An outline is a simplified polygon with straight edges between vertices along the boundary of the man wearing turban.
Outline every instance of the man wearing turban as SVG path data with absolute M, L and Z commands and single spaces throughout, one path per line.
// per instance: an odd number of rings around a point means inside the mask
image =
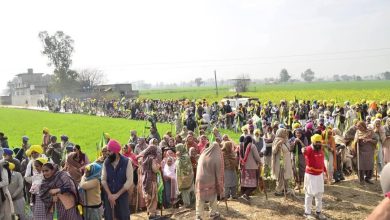
M 21 220 L 25 220 L 25 209 L 24 211 L 25 205 L 25 201 L 23 193 L 24 182 L 21 174 L 15 170 L 15 164 L 9 162 L 9 169 L 11 172 L 11 181 L 8 187 L 11 197 L 13 201 L 15 212 L 15 214 L 17 214 Z
M 328 219 L 321 213 L 322 209 L 322 198 L 324 191 L 324 180 L 323 173 L 327 174 L 326 173 L 326 168 L 324 162 L 324 153 L 322 149 L 322 135 L 316 134 L 311 137 L 312 144 L 302 149 L 302 153 L 304 154 L 306 162 L 306 167 L 304 180 L 305 200 L 305 214 L 304 214 L 307 219 L 313 219 L 314 216 L 311 215 L 312 201 L 315 197 L 316 207 L 316 216 L 320 219 Z
M 31 184 L 32 180 L 33 179 L 31 179 L 33 175 L 37 174 L 37 171 L 35 170 L 35 166 L 33 166 L 34 162 L 37 158 L 43 157 L 47 157 L 44 155 L 43 154 L 43 147 L 42 149 L 41 145 L 32 145 L 26 152 L 27 157 L 30 158 L 31 158 L 28 163 L 27 166 L 25 174 L 25 176 L 24 176 L 27 183 Z
M 130 215 L 128 192 L 133 182 L 133 169 L 132 164 L 129 159 L 120 154 L 121 147 L 120 143 L 115 140 L 110 140 L 107 145 L 108 156 L 103 165 L 102 174 L 102 178 L 101 183 L 105 191 L 104 196 L 104 215 L 106 220 L 111 220 L 115 219 L 120 220 L 128 220 Z
M 15 169 L 13 169 L 17 172 L 20 172 L 21 170 L 21 165 L 20 161 L 14 158 L 13 156 L 14 152 L 10 149 L 9 148 L 5 148 L 4 151 L 4 159 L 9 162 L 14 164 L 15 165 Z

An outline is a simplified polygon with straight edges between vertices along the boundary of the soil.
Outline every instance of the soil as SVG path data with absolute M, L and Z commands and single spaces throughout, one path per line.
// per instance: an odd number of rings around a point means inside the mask
M 335 184 L 325 186 L 325 192 L 323 198 L 323 213 L 330 219 L 349 219 L 353 220 L 360 219 L 365 219 L 380 202 L 385 197 L 383 197 L 379 181 L 374 181 L 373 185 L 370 184 L 360 185 L 356 177 L 351 177 L 346 180 Z M 250 204 L 246 204 L 238 200 L 227 200 L 228 209 L 227 211 L 224 202 L 219 203 L 218 208 L 222 219 L 287 219 L 292 220 L 299 219 L 303 219 L 304 209 L 304 194 L 302 189 L 301 192 L 295 191 L 296 198 L 289 196 L 276 197 L 270 187 L 267 200 L 264 193 L 257 192 L 252 198 Z M 195 209 L 188 209 L 181 208 L 177 209 L 171 209 L 163 210 L 163 216 L 159 219 L 195 219 Z M 145 212 L 131 214 L 131 219 L 135 220 L 142 219 L 147 219 L 147 213 Z M 204 211 L 203 219 L 208 219 L 208 213 Z

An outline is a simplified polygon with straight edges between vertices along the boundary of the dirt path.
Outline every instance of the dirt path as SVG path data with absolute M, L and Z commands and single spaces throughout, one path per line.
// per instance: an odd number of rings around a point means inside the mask
M 374 208 L 383 198 L 380 186 L 379 181 L 375 181 L 374 185 L 367 184 L 362 187 L 355 177 L 337 184 L 325 187 L 325 194 L 323 200 L 323 213 L 330 219 L 349 219 L 353 220 L 366 218 Z M 224 203 L 219 203 L 219 209 L 222 219 L 287 219 L 292 220 L 299 219 L 303 219 L 304 199 L 304 194 L 296 192 L 298 199 L 294 199 L 288 198 L 287 200 L 283 197 L 275 197 L 272 191 L 268 193 L 268 200 L 266 200 L 264 194 L 257 193 L 253 198 L 250 205 L 244 204 L 238 201 L 228 201 L 228 206 L 229 210 L 227 211 Z M 169 209 L 163 212 L 165 219 L 195 219 L 195 210 L 191 209 L 184 209 L 180 208 L 175 210 Z M 132 219 L 147 219 L 145 212 L 130 215 Z M 206 215 L 203 219 L 208 219 Z

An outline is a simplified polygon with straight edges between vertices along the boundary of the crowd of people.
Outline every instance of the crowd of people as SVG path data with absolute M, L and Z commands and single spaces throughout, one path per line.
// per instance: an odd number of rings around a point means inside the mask
M 134 113 L 163 110 L 147 118 L 151 123 L 151 134 L 147 137 L 139 137 L 134 129 L 127 143 L 120 143 L 106 133 L 105 144 L 98 158 L 92 162 L 79 145 L 71 143 L 66 135 L 60 135 L 60 143 L 47 127 L 43 129 L 42 143 L 30 145 L 28 136 L 21 137 L 21 147 L 10 149 L 5 133 L 0 133 L 1 174 L 0 178 L 0 219 L 11 219 L 12 215 L 17 215 L 22 219 L 27 219 L 25 204 L 29 205 L 35 219 L 81 219 L 129 219 L 131 213 L 146 209 L 150 219 L 158 218 L 157 207 L 172 208 L 196 208 L 196 219 L 204 219 L 204 205 L 209 204 L 209 218 L 215 219 L 219 217 L 217 201 L 236 200 L 249 204 L 257 188 L 264 190 L 264 179 L 276 179 L 275 196 L 293 196 L 302 189 L 305 193 L 304 214 L 307 219 L 327 219 L 322 212 L 322 198 L 325 183 L 334 184 L 344 180 L 345 176 L 357 174 L 362 185 L 371 184 L 373 176 L 381 176 L 383 167 L 390 162 L 390 102 L 361 102 L 351 105 L 347 101 L 343 105 L 330 101 L 281 101 L 278 106 L 269 102 L 263 105 L 259 102 L 240 105 L 234 112 L 228 102 L 209 106 L 206 100 L 198 102 L 182 101 L 135 101 L 123 106 L 133 118 L 133 105 L 137 105 Z M 175 118 L 176 132 L 167 131 L 161 136 L 156 126 L 160 113 Z M 221 128 L 233 128 L 243 133 L 237 141 L 221 133 Z M 218 119 L 221 115 L 225 118 L 218 128 L 212 121 L 216 113 Z M 312 214 L 312 201 L 314 197 L 316 204 L 315 214 Z M 114 111 L 121 111 L 122 105 L 114 104 Z

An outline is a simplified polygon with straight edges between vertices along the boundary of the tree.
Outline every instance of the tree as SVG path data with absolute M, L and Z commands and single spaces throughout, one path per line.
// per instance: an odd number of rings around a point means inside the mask
M 340 81 L 340 76 L 337 74 L 333 75 L 334 82 L 335 81 Z
M 47 31 L 43 31 L 39 33 L 39 37 L 42 43 L 43 47 L 42 54 L 48 57 L 49 61 L 47 66 L 54 66 L 54 70 L 55 82 L 54 81 L 55 88 L 61 92 L 65 92 L 68 90 L 74 89 L 74 84 L 76 80 L 78 75 L 76 71 L 70 70 L 70 67 L 72 63 L 71 55 L 72 55 L 74 49 L 73 45 L 74 41 L 71 37 L 65 34 L 61 31 L 57 31 L 54 35 L 49 35 Z
M 78 72 L 77 81 L 82 91 L 87 92 L 93 91 L 94 88 L 98 85 L 100 85 L 104 83 L 106 79 L 105 80 L 105 76 L 104 72 L 98 69 L 83 69 Z
M 310 69 L 307 69 L 306 71 L 301 74 L 301 77 L 305 80 L 303 81 L 309 82 L 313 81 L 315 73 Z
M 280 73 L 280 82 L 287 82 L 291 77 L 285 68 L 283 68 Z
M 390 72 L 389 71 L 385 71 L 387 72 L 382 73 L 383 78 L 386 80 L 390 80 Z
M 202 78 L 199 77 L 195 79 L 195 83 L 198 87 L 204 83 L 202 79 Z

